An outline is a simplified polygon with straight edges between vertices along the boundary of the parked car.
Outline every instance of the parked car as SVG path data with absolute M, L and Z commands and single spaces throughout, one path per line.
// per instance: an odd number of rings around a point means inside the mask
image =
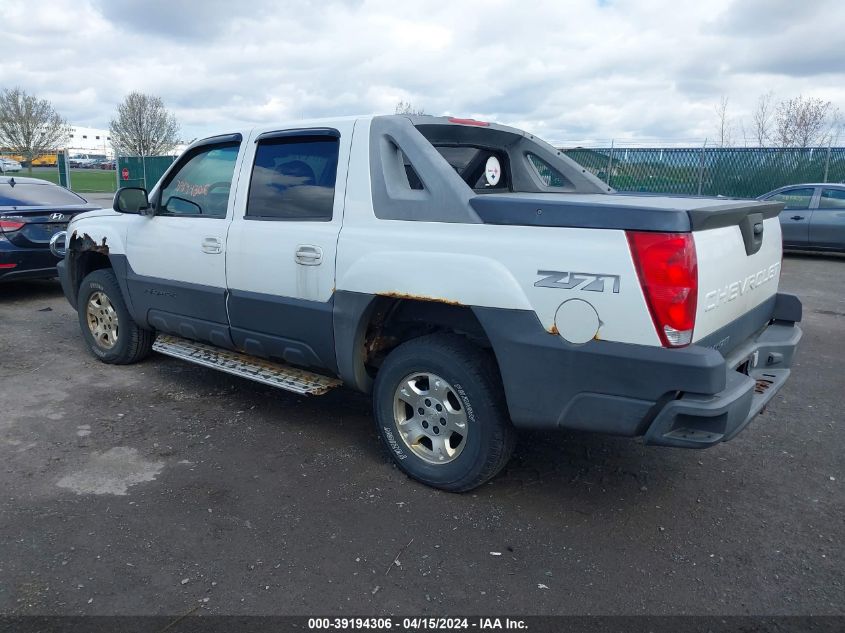
M 98 208 L 79 196 L 66 189 L 43 180 L 31 178 L 0 176 L 0 282 L 21 279 L 57 277 L 56 264 L 59 258 L 50 251 L 50 241 L 55 234 L 63 234 L 70 219 L 79 213 Z
M 736 437 L 786 383 L 800 337 L 801 301 L 778 290 L 781 257 L 780 202 L 618 194 L 553 147 L 518 129 L 466 119 L 395 115 L 308 121 L 240 130 L 194 142 L 151 190 L 122 188 L 111 209 L 80 215 L 70 224 L 60 274 L 65 295 L 77 312 L 82 335 L 92 354 L 105 363 L 130 364 L 155 351 L 297 393 L 318 395 L 343 383 L 372 395 L 377 432 L 399 469 L 429 485 L 452 491 L 468 490 L 493 477 L 507 462 L 514 444 L 514 428 L 576 429 L 643 438 L 646 444 L 687 448 L 706 448 Z
M 785 186 L 759 197 L 759 200 L 783 202 L 785 206 L 779 216 L 782 228 L 784 248 L 789 249 L 834 252 L 845 252 L 845 184 L 819 183 L 808 183 Z
M 68 159 L 69 166 L 72 168 L 91 168 L 96 167 L 99 161 L 105 158 L 102 156 L 82 154 L 78 155 L 74 155 Z
M 115 160 L 111 159 L 106 159 L 99 162 L 97 166 L 102 170 L 116 170 L 116 164 Z
M 6 173 L 19 172 L 22 168 L 21 163 L 16 160 L 8 158 L 0 158 L 0 173 Z

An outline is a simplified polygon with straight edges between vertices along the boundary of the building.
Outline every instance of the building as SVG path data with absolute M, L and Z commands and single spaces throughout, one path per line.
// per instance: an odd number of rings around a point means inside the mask
M 109 130 L 71 125 L 67 140 L 66 147 L 69 156 L 83 155 L 97 157 L 115 158 L 115 152 L 112 146 Z M 190 143 L 181 142 L 174 148 L 172 155 L 180 155 Z
M 101 155 L 110 158 L 114 158 L 114 153 L 109 135 L 109 131 L 105 129 L 94 128 L 71 125 L 67 140 L 67 149 L 70 156 L 81 154 Z

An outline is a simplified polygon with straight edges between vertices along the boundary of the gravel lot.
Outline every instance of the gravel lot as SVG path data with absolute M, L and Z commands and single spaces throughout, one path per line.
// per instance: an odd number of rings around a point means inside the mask
M 845 257 L 790 256 L 785 259 L 782 286 L 805 301 L 804 338 L 792 379 L 766 412 L 733 442 L 701 452 L 644 447 L 633 441 L 586 434 L 525 434 L 507 471 L 473 494 L 449 495 L 416 484 L 397 471 L 377 443 L 367 398 L 341 389 L 321 398 L 304 398 L 157 355 L 137 366 L 113 367 L 100 364 L 85 350 L 74 314 L 54 281 L 0 286 L 0 600 L 0 614 L 183 614 L 199 606 L 199 613 L 254 614 L 445 614 L 468 613 L 563 614 L 844 614 L 845 430 L 842 401 L 845 390 Z

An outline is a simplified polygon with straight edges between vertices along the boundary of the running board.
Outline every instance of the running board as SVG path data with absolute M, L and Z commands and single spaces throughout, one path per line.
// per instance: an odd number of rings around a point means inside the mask
M 269 361 L 245 354 L 174 336 L 159 334 L 153 344 L 152 349 L 160 353 L 288 391 L 308 395 L 320 395 L 341 384 L 339 380 L 286 365 Z

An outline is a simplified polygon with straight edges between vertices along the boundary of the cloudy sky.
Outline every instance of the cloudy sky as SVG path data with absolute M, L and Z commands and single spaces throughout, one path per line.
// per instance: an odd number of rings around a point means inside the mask
M 233 127 L 307 117 L 392 112 L 400 99 L 433 114 L 450 114 L 495 120 L 528 129 L 552 141 L 631 139 L 692 140 L 715 136 L 717 118 L 713 108 L 727 95 L 736 138 L 741 145 L 743 118 L 749 138 L 751 113 L 760 94 L 773 90 L 777 98 L 813 96 L 831 101 L 845 113 L 845 3 L 840 0 L 483 0 L 399 1 L 393 0 L 138 0 L 0 0 L 0 88 L 18 86 L 47 99 L 73 124 L 105 128 L 122 96 L 133 90 L 158 94 L 178 116 L 186 139 L 224 131 Z

